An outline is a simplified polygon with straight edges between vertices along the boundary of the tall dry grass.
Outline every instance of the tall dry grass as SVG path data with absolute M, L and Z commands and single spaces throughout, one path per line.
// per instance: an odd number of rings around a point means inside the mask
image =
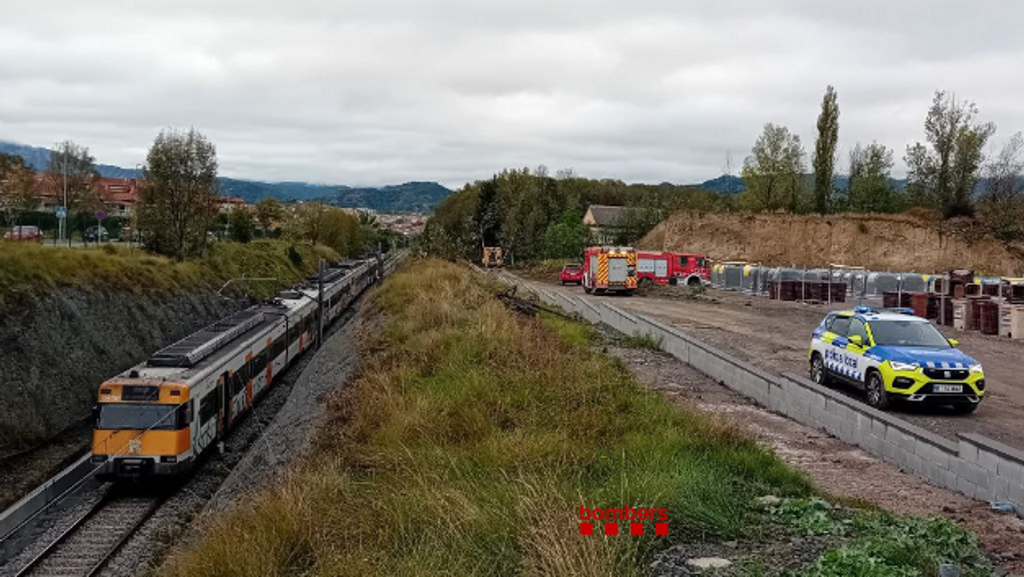
M 638 384 L 618 362 L 589 350 L 586 327 L 555 319 L 528 319 L 511 314 L 492 296 L 495 289 L 462 267 L 426 260 L 391 278 L 372 300 L 383 316 L 380 329 L 365 340 L 363 374 L 348 392 L 336 394 L 315 442 L 316 450 L 274 486 L 247 499 L 207 530 L 201 542 L 174 556 L 162 573 L 169 575 L 643 575 L 653 552 L 676 540 L 711 534 L 734 537 L 758 531 L 752 500 L 761 494 L 803 494 L 809 492 L 807 481 L 746 438 L 695 413 L 680 412 Z M 649 525 L 643 537 L 579 535 L 578 507 L 619 507 L 667 507 L 671 535 L 657 538 Z

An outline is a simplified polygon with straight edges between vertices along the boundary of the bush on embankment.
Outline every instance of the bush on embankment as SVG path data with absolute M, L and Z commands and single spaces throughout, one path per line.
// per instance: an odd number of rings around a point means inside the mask
M 672 542 L 712 535 L 732 538 L 759 534 L 753 502 L 758 495 L 807 495 L 811 490 L 806 480 L 749 439 L 699 413 L 677 409 L 636 382 L 620 363 L 589 348 L 585 325 L 515 316 L 493 297 L 494 289 L 463 267 L 429 260 L 396 275 L 372 298 L 380 325 L 365 336 L 363 376 L 332 399 L 329 417 L 318 432 L 317 450 L 274 486 L 250 498 L 213 524 L 199 543 L 173 557 L 163 571 L 169 575 L 384 575 L 473 574 L 644 575 L 653 553 Z M 666 508 L 671 535 L 658 537 L 649 521 L 642 536 L 602 537 L 600 521 L 593 536 L 580 536 L 579 509 L 581 508 Z
M 277 277 L 284 284 L 290 284 L 316 271 L 320 257 L 337 260 L 338 254 L 326 247 L 272 240 L 263 240 L 246 244 L 225 242 L 211 244 L 202 257 L 180 263 L 136 249 L 108 243 L 99 248 L 56 248 L 27 243 L 0 242 L 0 307 L 37 300 L 58 287 L 96 288 L 115 291 L 158 291 L 167 292 L 216 288 L 228 279 L 242 277 Z M 249 283 L 248 292 L 258 297 L 268 296 L 281 289 L 281 284 L 267 283 Z
M 277 241 L 261 241 L 248 244 L 216 243 L 203 258 L 178 263 L 137 250 L 107 245 L 100 249 L 72 249 L 0 242 L 0 370 L 0 458 L 43 441 L 88 415 L 100 382 L 145 359 L 151 353 L 247 303 L 215 294 L 228 279 L 243 277 L 276 278 L 280 281 L 235 283 L 223 294 L 233 297 L 245 294 L 263 298 L 315 272 L 320 257 L 337 258 L 329 249 Z

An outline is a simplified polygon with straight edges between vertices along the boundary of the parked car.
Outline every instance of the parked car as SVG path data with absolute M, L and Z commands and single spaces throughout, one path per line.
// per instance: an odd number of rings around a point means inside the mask
M 14 226 L 2 236 L 4 240 L 23 242 L 41 242 L 45 239 L 42 231 L 36 226 Z
M 950 405 L 958 412 L 969 413 L 976 409 L 985 396 L 985 378 L 981 364 L 958 349 L 956 340 L 946 338 L 926 319 L 914 316 L 909 308 L 898 312 L 876 311 L 865 306 L 851 311 L 829 312 L 813 334 L 809 354 L 811 379 L 820 385 L 828 385 L 836 381 L 847 382 L 865 390 L 868 403 L 878 409 L 886 409 L 896 400 L 917 404 Z
M 141 242 L 141 236 L 139 231 L 128 226 L 124 226 L 121 231 L 120 236 L 118 240 L 121 242 Z
M 560 272 L 560 282 L 562 285 L 569 284 L 582 284 L 583 278 L 583 272 L 581 264 L 565 264 Z
M 83 237 L 86 242 L 105 242 L 109 241 L 109 235 L 105 227 L 99 226 L 91 226 L 86 229 Z

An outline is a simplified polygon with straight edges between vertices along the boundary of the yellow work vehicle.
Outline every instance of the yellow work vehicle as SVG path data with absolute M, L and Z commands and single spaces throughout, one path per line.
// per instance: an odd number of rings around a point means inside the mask
M 503 268 L 503 251 L 501 247 L 483 247 L 483 256 L 482 261 L 484 268 Z

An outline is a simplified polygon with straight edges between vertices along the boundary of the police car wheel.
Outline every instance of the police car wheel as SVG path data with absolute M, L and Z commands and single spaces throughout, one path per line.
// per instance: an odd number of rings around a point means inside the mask
M 828 386 L 830 384 L 831 380 L 824 365 L 822 358 L 819 354 L 815 354 L 811 360 L 810 372 L 811 380 L 817 384 L 824 386 Z
M 883 380 L 880 374 L 876 372 L 871 372 L 868 377 L 866 388 L 867 398 L 868 404 L 877 409 L 882 410 L 888 409 L 891 403 L 890 397 L 888 393 L 885 389 Z

